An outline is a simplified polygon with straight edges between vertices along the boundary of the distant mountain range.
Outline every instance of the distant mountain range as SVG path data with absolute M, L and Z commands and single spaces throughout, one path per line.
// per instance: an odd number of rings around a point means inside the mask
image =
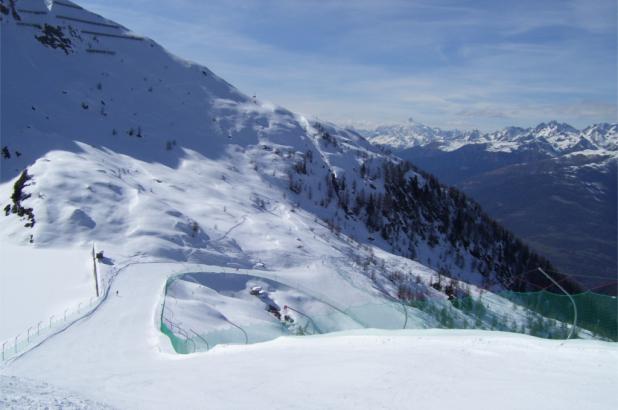
M 487 214 L 478 203 L 424 171 L 370 143 L 357 133 L 304 117 L 241 92 L 206 67 L 175 57 L 154 41 L 67 0 L 0 0 L 0 46 L 2 61 L 0 104 L 0 273 L 0 408 L 290 408 L 394 408 L 422 396 L 445 396 L 445 405 L 419 404 L 419 408 L 448 407 L 463 395 L 447 386 L 498 396 L 487 380 L 496 379 L 500 388 L 530 400 L 515 403 L 508 395 L 500 400 L 515 408 L 527 408 L 539 395 L 523 384 L 512 387 L 487 358 L 489 353 L 514 378 L 536 384 L 538 392 L 573 381 L 562 378 L 547 387 L 528 377 L 544 366 L 551 376 L 567 366 L 557 362 L 586 350 L 574 365 L 600 368 L 597 377 L 585 381 L 598 387 L 582 396 L 589 408 L 611 408 L 612 368 L 618 349 L 580 339 L 546 360 L 536 360 L 559 345 L 526 337 L 508 331 L 560 340 L 571 336 L 617 340 L 612 303 L 591 302 L 573 327 L 570 308 L 561 307 L 560 298 L 539 291 L 561 292 L 553 283 L 558 281 L 574 294 L 582 288 Z M 567 187 L 556 193 L 558 204 L 577 211 L 565 217 L 585 221 L 574 202 L 591 211 L 597 224 L 585 234 L 611 248 L 605 215 L 596 215 L 607 202 L 605 180 L 586 186 L 586 172 L 599 179 L 603 168 L 582 163 L 610 155 L 599 148 L 594 156 L 562 156 L 574 166 L 555 165 L 558 171 L 576 173 L 555 178 Z M 483 192 L 505 187 L 504 195 L 546 188 L 509 170 L 515 185 L 505 185 L 501 176 L 477 172 Z M 485 156 L 483 145 L 473 144 L 449 151 L 434 149 L 420 152 L 450 155 L 470 149 Z M 516 372 L 503 359 L 508 353 L 528 373 Z M 471 176 L 463 186 L 477 196 Z M 497 407 L 475 399 L 470 406 Z M 433 329 L 469 329 L 464 332 L 429 331 Z M 537 215 L 538 209 L 523 210 L 523 215 Z M 586 251 L 599 256 L 596 243 Z M 310 394 L 320 399 L 317 404 L 304 398 Z M 581 200 L 578 189 L 592 191 Z M 480 381 L 470 369 L 478 364 Z M 545 407 L 566 407 L 554 402 Z M 568 395 L 563 402 L 577 403 Z
M 416 147 L 428 147 L 445 151 L 453 151 L 470 144 L 486 144 L 486 150 L 492 152 L 502 152 L 533 151 L 553 156 L 588 150 L 604 150 L 618 152 L 618 124 L 601 123 L 579 130 L 567 124 L 554 121 L 540 124 L 533 128 L 508 127 L 502 130 L 489 133 L 482 133 L 477 130 L 468 131 L 454 130 L 443 130 L 439 128 L 430 127 L 410 119 L 406 124 L 380 126 L 372 130 L 358 130 L 375 144 L 387 146 L 399 151 Z
M 550 259 L 563 271 L 576 275 L 587 286 L 615 293 L 615 283 L 609 283 L 616 278 L 617 196 L 616 166 L 618 155 L 618 124 L 600 123 L 579 130 L 567 124 L 553 121 L 530 128 L 510 127 L 494 132 L 447 130 L 431 127 L 410 120 L 404 124 L 383 126 L 359 132 L 373 143 L 380 146 L 434 174 L 443 182 L 458 187 L 480 203 L 491 215 Z
M 37 1 L 0 2 L 3 83 L 1 111 L 0 199 L 3 215 L 0 219 L 0 243 L 37 247 L 69 248 L 95 245 L 113 260 L 131 263 L 145 260 L 267 270 L 289 276 L 297 284 L 306 269 L 305 287 L 332 291 L 341 306 L 397 300 L 395 316 L 400 327 L 400 302 L 425 304 L 430 295 L 449 310 L 455 296 L 468 295 L 470 286 L 492 291 L 536 291 L 553 285 L 537 268 L 555 271 L 555 267 L 494 221 L 474 202 L 412 165 L 384 152 L 357 134 L 329 124 L 314 122 L 287 110 L 245 95 L 207 68 L 174 57 L 155 42 L 66 0 L 50 4 Z M 417 309 L 417 327 L 428 327 L 446 321 L 445 309 L 432 307 L 428 314 Z M 459 326 L 481 326 L 476 317 L 458 318 Z M 280 318 L 268 317 L 266 321 L 281 329 Z M 384 322 L 392 313 L 370 314 Z M 259 317 L 265 308 L 259 303 L 254 313 Z M 359 320 L 374 328 L 381 323 Z M 216 323 L 228 325 L 218 313 Z M 199 312 L 218 312 L 214 306 Z M 514 324 L 521 312 L 513 311 Z

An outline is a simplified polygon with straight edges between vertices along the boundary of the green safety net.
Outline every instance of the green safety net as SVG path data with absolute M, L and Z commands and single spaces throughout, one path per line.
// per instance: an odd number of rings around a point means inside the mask
M 618 301 L 616 297 L 590 292 L 571 295 L 577 307 L 577 326 L 588 330 L 597 336 L 618 342 Z M 520 305 L 539 313 L 544 316 L 564 322 L 571 323 L 574 315 L 572 303 L 568 296 L 545 291 L 521 293 L 513 292 L 499 292 L 500 295 Z
M 208 350 L 218 344 L 236 344 L 255 343 L 286 335 L 307 335 L 362 328 L 395 329 L 410 329 L 423 327 L 453 329 L 478 329 L 514 332 L 552 339 L 567 339 L 573 320 L 573 308 L 569 297 L 545 291 L 522 293 L 506 291 L 495 294 L 489 292 L 476 296 L 399 301 L 388 300 L 378 303 L 347 307 L 333 308 L 331 312 L 313 315 L 308 312 L 295 316 L 296 320 L 291 326 L 274 326 L 270 329 L 258 326 L 242 326 L 242 331 L 235 327 L 202 330 L 200 334 L 187 334 L 180 336 L 171 330 L 165 322 L 161 320 L 161 331 L 169 337 L 176 352 L 183 354 Z M 572 295 L 578 310 L 577 327 L 573 337 L 579 337 L 577 330 L 584 329 L 593 336 L 607 340 L 618 341 L 618 301 L 615 297 L 589 292 Z
M 408 301 L 409 306 L 421 311 L 436 319 L 439 327 L 452 329 L 463 328 L 505 331 L 525 334 L 552 339 L 567 339 L 574 319 L 574 310 L 570 297 L 545 291 L 524 293 L 512 292 L 500 292 L 496 294 L 510 302 L 510 307 L 488 295 L 477 297 L 463 297 L 453 298 L 449 304 L 440 304 L 430 300 L 414 300 Z M 578 315 L 575 332 L 572 337 L 578 337 L 578 329 L 586 330 L 595 337 L 618 342 L 618 301 L 615 297 L 589 292 L 572 295 L 577 308 Z
M 168 336 L 174 349 L 178 353 L 183 354 L 187 354 L 193 352 L 192 345 L 188 339 L 184 339 L 178 336 L 173 332 L 170 329 L 164 322 L 161 322 L 161 332 Z

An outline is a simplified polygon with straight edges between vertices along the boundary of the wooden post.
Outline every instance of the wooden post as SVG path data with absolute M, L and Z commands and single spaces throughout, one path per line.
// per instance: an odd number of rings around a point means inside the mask
M 99 291 L 98 276 L 97 271 L 96 256 L 94 242 L 93 245 L 92 250 L 93 266 L 93 270 L 95 285 L 96 296 L 98 299 L 99 295 Z

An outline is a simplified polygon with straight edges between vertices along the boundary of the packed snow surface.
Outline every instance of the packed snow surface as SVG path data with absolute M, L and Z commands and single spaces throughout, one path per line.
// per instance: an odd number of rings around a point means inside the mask
M 367 160 L 390 160 L 355 133 L 316 125 L 284 109 L 249 98 L 206 69 L 171 56 L 158 45 L 67 1 L 55 2 L 50 13 L 26 13 L 20 22 L 7 13 L 2 16 L 3 76 L 11 79 L 2 93 L 12 103 L 3 105 L 3 138 L 0 193 L 5 214 L 0 225 L 2 244 L 2 343 L 53 315 L 63 318 L 61 326 L 51 326 L 33 342 L 18 344 L 0 369 L 0 404 L 5 407 L 224 408 L 464 408 L 612 408 L 615 404 L 617 345 L 594 341 L 557 342 L 504 333 L 426 330 L 439 325 L 437 315 L 398 302 L 396 278 L 410 282 L 410 291 L 435 302 L 438 309 L 452 308 L 446 294 L 429 285 L 439 277 L 435 269 L 392 253 L 380 236 L 330 202 L 320 205 L 334 179 L 348 174 L 348 183 L 379 194 L 385 190 L 375 174 L 359 175 Z M 487 291 L 483 300 L 492 318 L 522 328 L 528 312 Z M 162 330 L 162 321 L 171 325 L 174 337 L 181 338 L 192 331 L 213 342 L 209 351 L 179 356 Z M 435 267 L 452 263 L 457 250 L 443 242 L 431 247 L 421 240 L 417 259 Z M 66 308 L 88 302 L 94 293 L 90 249 L 93 239 L 106 256 L 99 264 L 101 297 L 64 319 Z M 468 258 L 460 255 L 459 279 L 467 279 L 469 296 L 479 297 L 481 277 Z M 304 197 L 296 193 L 294 166 L 306 180 Z M 4 5 L 36 8 L 40 1 L 0 2 Z M 32 208 L 32 221 L 17 212 L 21 207 Z M 455 312 L 458 323 L 472 320 L 462 312 Z M 235 328 L 246 327 L 246 346 Z M 34 82 L 43 75 L 55 81 Z
M 80 392 L 81 398 L 119 408 L 365 408 L 399 408 L 408 404 L 416 408 L 486 408 L 515 409 L 539 407 L 567 409 L 571 408 L 606 409 L 616 406 L 615 386 L 618 382 L 618 345 L 599 341 L 553 341 L 506 333 L 477 331 L 403 330 L 356 330 L 319 336 L 278 338 L 269 342 L 245 345 L 218 345 L 208 352 L 185 355 L 176 354 L 158 327 L 162 295 L 168 275 L 179 267 L 172 264 L 137 264 L 124 269 L 114 280 L 108 297 L 93 314 L 14 361 L 2 370 L 3 375 L 44 380 L 59 391 Z M 39 390 L 50 387 L 23 383 L 24 397 L 39 397 Z M 184 265 L 183 270 L 217 273 L 218 267 Z M 14 397 L 17 388 L 14 384 L 9 393 Z
M 56 409 L 69 410 L 88 409 L 111 410 L 113 407 L 86 399 L 79 393 L 60 389 L 47 383 L 13 376 L 0 376 L 0 391 L 2 391 L 2 395 L 0 395 L 0 408 L 16 410 L 19 409 Z
M 45 326 L 50 315 L 55 315 L 59 320 L 65 309 L 76 309 L 80 303 L 86 305 L 95 295 L 95 288 L 91 253 L 87 248 L 37 249 L 33 250 L 26 247 L 9 245 L 4 242 L 0 247 L 0 341 L 26 331 L 28 326 L 36 326 L 39 321 L 45 321 Z

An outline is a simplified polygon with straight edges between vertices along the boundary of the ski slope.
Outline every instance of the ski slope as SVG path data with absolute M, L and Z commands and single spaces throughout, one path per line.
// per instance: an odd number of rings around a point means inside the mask
M 46 248 L 33 250 L 22 246 L 16 246 L 3 243 L 0 247 L 0 260 L 2 272 L 0 276 L 0 341 L 13 337 L 26 330 L 27 326 L 35 325 L 42 320 L 46 322 L 52 314 L 59 320 L 66 309 L 75 310 L 80 304 L 87 305 L 96 295 L 92 266 L 91 250 L 84 248 Z
M 502 262 L 502 244 L 486 243 L 475 257 L 454 238 L 432 237 L 439 227 L 433 217 L 418 215 L 419 236 L 409 234 L 403 220 L 391 224 L 402 240 L 387 242 L 378 228 L 368 228 L 364 207 L 352 212 L 356 190 L 367 193 L 367 204 L 386 192 L 385 171 L 399 161 L 375 149 L 358 134 L 311 122 L 280 107 L 248 97 L 205 68 L 174 57 L 155 43 L 66 0 L 45 4 L 39 0 L 2 1 L 3 78 L 9 78 L 1 95 L 12 103 L 2 105 L 3 158 L 1 163 L 0 192 L 4 214 L 0 216 L 2 303 L 1 340 L 7 347 L 19 331 L 22 341 L 0 366 L 0 405 L 5 407 L 222 408 L 383 408 L 404 407 L 529 408 L 541 403 L 548 408 L 612 408 L 617 345 L 591 340 L 557 342 L 506 333 L 476 331 L 437 331 L 444 312 L 455 325 L 529 330 L 528 321 L 537 318 L 559 329 L 564 325 L 535 315 L 478 286 L 484 281 L 501 290 L 495 265 L 483 265 L 493 255 Z M 405 184 L 416 178 L 428 202 L 442 208 L 445 219 L 451 219 L 447 190 L 410 169 L 399 176 Z M 100 264 L 102 296 L 64 319 L 65 309 L 91 301 L 93 290 L 90 250 L 93 240 L 107 258 Z M 171 322 L 173 337 L 183 338 L 189 329 L 213 343 L 180 355 L 162 330 L 162 319 Z M 455 308 L 444 289 L 449 281 L 464 295 L 483 300 L 484 319 Z M 64 318 L 24 347 L 23 332 L 52 316 Z M 431 301 L 425 307 L 406 305 L 398 297 L 402 289 L 422 301 Z M 268 308 L 290 306 L 292 322 L 283 323 Z M 246 328 L 247 345 L 239 336 L 227 337 L 236 326 Z M 411 216 L 422 204 L 411 200 L 405 204 Z M 442 268 L 456 272 L 451 281 L 437 271 Z M 262 286 L 266 296 L 250 295 L 254 286 Z M 416 260 L 402 256 L 414 249 Z M 58 48 L 68 40 L 72 50 Z M 373 219 L 382 219 L 374 205 Z
M 157 326 L 165 283 L 171 272 L 220 272 L 220 266 L 185 266 L 181 270 L 177 264 L 137 264 L 126 268 L 114 281 L 108 298 L 93 315 L 51 339 L 2 370 L 2 374 L 26 379 L 35 375 L 61 391 L 78 392 L 83 399 L 117 408 L 334 408 L 444 408 L 448 407 L 517 409 L 539 407 L 551 409 L 608 409 L 617 404 L 615 390 L 618 380 L 618 346 L 611 343 L 577 340 L 564 343 L 505 333 L 476 331 L 406 330 L 359 330 L 312 337 L 282 337 L 269 342 L 246 345 L 220 345 L 205 354 L 177 355 Z

